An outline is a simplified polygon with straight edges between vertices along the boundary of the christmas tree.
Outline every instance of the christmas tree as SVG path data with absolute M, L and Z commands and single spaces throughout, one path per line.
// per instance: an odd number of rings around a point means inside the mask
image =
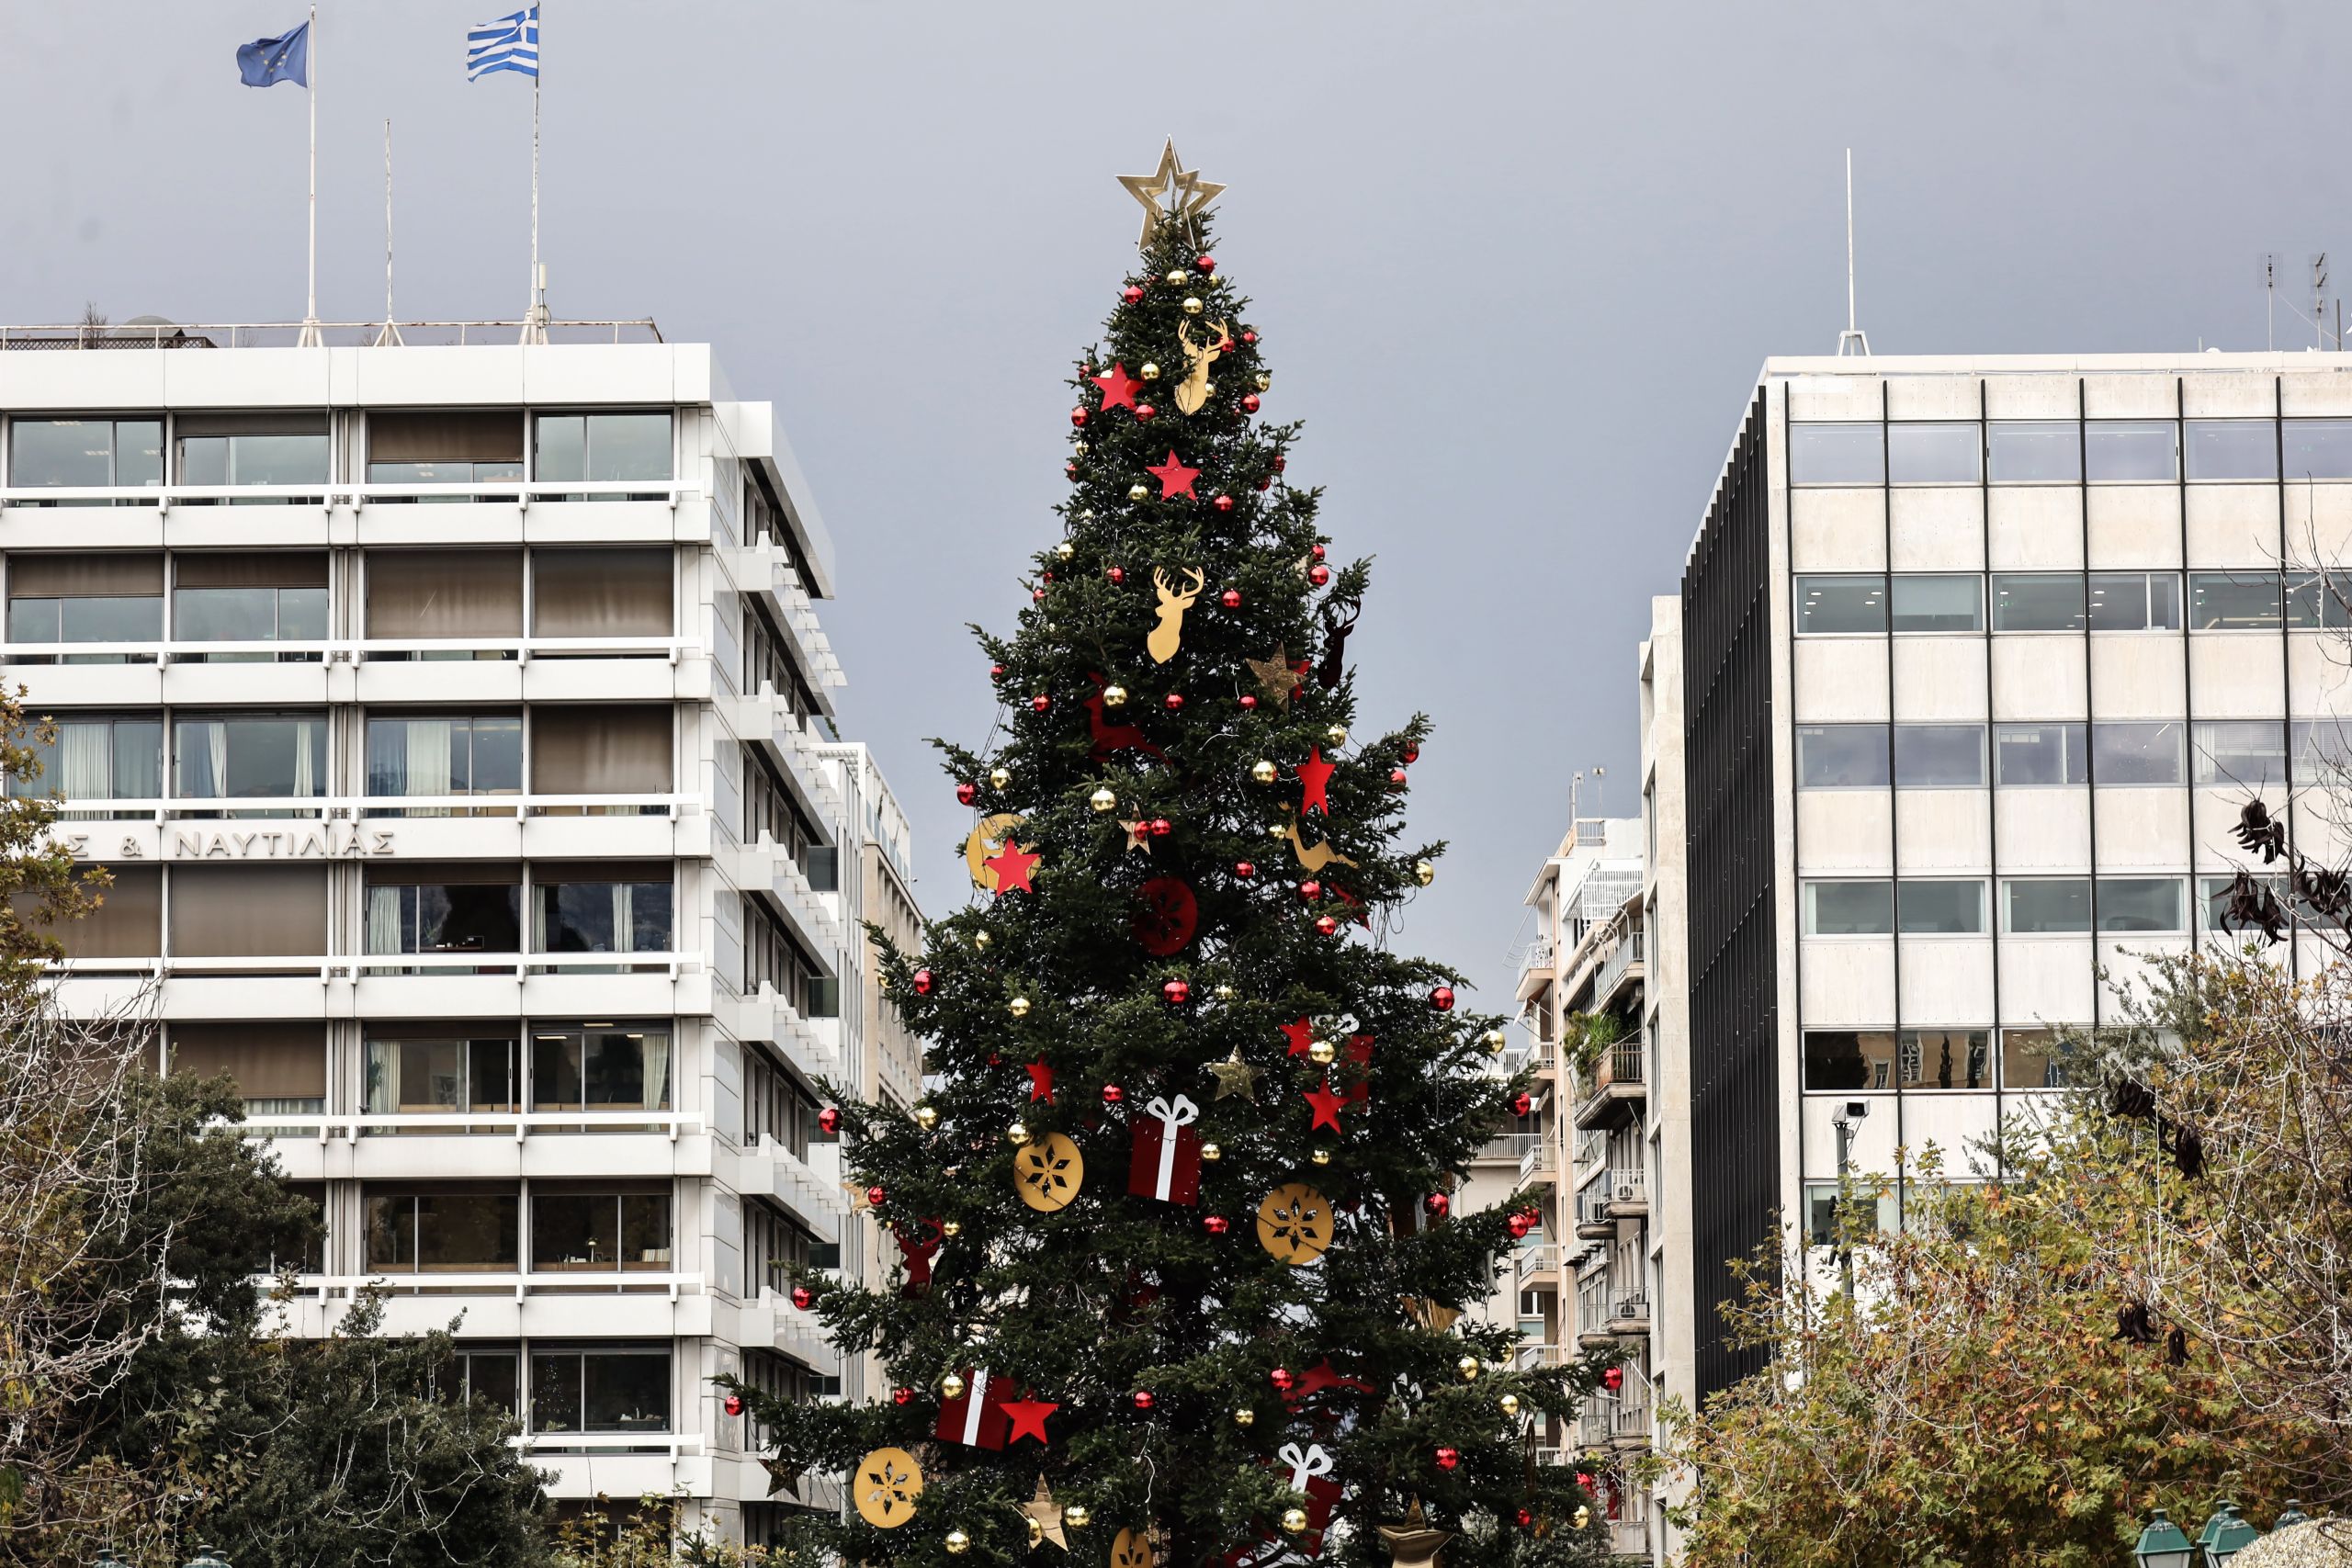
M 1537 1563 L 1600 1558 L 1608 1531 L 1573 1472 L 1534 1462 L 1535 1429 L 1574 1414 L 1607 1361 L 1518 1370 L 1513 1333 L 1462 1315 L 1496 1286 L 1498 1254 L 1537 1222 L 1530 1198 L 1467 1213 L 1451 1197 L 1477 1149 L 1529 1101 L 1487 1068 L 1505 1040 L 1498 1022 L 1455 1010 L 1455 975 L 1385 947 L 1391 915 L 1432 879 L 1442 844 L 1399 844 L 1409 773 L 1429 725 L 1362 736 L 1345 644 L 1367 592 L 1368 564 L 1329 564 L 1314 491 L 1285 473 L 1299 426 L 1260 418 L 1272 377 L 1250 309 L 1207 250 L 1207 186 L 1169 149 L 1157 175 L 1125 181 L 1148 208 L 1140 263 L 1077 375 L 1061 539 L 1040 552 L 1013 636 L 982 635 L 1001 711 L 985 748 L 942 747 L 976 826 L 966 850 L 976 900 L 930 927 L 922 954 L 885 953 L 889 997 L 929 1043 L 926 1098 L 911 1112 L 845 1100 L 828 1111 L 855 1190 L 889 1230 L 904 1270 L 881 1292 L 806 1275 L 792 1294 L 847 1354 L 882 1353 L 894 1388 L 868 1406 L 791 1404 L 729 1383 L 774 1438 L 775 1472 L 847 1471 L 854 1512 L 809 1524 L 810 1541 L 856 1563 L 1261 1564 L 1317 1556 L 1344 1563 Z

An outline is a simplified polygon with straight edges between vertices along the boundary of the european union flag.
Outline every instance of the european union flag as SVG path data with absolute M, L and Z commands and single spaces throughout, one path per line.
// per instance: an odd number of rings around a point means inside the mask
M 288 79 L 307 88 L 308 21 L 282 36 L 260 39 L 238 48 L 236 55 L 242 81 L 247 86 L 265 87 Z

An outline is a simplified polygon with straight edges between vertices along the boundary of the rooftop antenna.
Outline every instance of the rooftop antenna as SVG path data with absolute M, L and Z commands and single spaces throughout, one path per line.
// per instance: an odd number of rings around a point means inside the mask
M 2266 349 L 2275 351 L 2275 276 L 2278 258 L 2276 253 L 2265 253 L 2263 258 L 2266 300 Z
M 1871 354 L 1866 335 L 1857 325 L 1855 274 L 1853 186 L 1851 151 L 1849 147 L 1845 152 L 1846 168 L 1846 225 L 1849 320 L 1847 329 L 1840 333 L 1837 352 L 1840 357 L 1852 352 L 1867 358 Z
M 2326 310 L 2325 291 L 2328 280 L 2326 252 L 2313 254 L 2311 264 L 2314 305 L 2312 315 L 2315 335 L 2315 345 L 2323 349 L 2326 346 L 2326 333 L 2325 320 Z
M 393 304 L 393 200 L 391 122 L 388 117 L 384 123 L 386 215 L 385 221 L 386 261 L 386 311 L 384 323 L 373 342 L 373 346 L 402 346 L 403 341 L 396 324 Z

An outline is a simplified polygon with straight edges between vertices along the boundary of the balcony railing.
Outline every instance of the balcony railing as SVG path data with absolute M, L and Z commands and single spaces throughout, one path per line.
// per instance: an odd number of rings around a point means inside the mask
M 124 974 L 162 977 L 234 976 L 301 976 L 324 981 L 413 976 L 421 972 L 471 976 L 496 970 L 511 980 L 517 966 L 535 976 L 569 971 L 577 974 L 623 974 L 674 979 L 707 969 L 706 955 L 700 953 L 635 952 L 628 953 L 535 953 L 498 955 L 479 953 L 202 957 L 69 957 L 51 966 L 51 973 L 70 976 Z
M 267 1114 L 265 1119 L 269 1135 L 284 1139 L 351 1142 L 380 1134 L 511 1135 L 518 1144 L 536 1134 L 628 1132 L 657 1133 L 674 1142 L 681 1136 L 707 1130 L 703 1113 L 657 1110 L 619 1109 L 507 1112 L 453 1110 L 447 1111 L 388 1113 Z
M 1595 1064 L 1591 1077 L 1592 1087 L 1595 1090 L 1617 1084 L 1640 1084 L 1644 1082 L 1644 1048 L 1642 1040 L 1636 1037 L 1614 1043 L 1602 1052 Z
M 1608 1322 L 1646 1324 L 1650 1317 L 1650 1303 L 1645 1292 L 1635 1292 L 1615 1297 L 1610 1303 Z
M 383 321 L 327 322 L 86 323 L 0 325 L 0 349 L 112 350 L 199 349 L 221 347 L 344 345 L 375 347 L 386 328 Z M 401 342 L 388 347 L 476 344 L 511 346 L 522 341 L 526 329 L 541 342 L 577 343 L 664 342 L 653 317 L 635 319 L 494 320 L 398 321 Z
M 1579 1285 L 1577 1292 L 1577 1323 L 1579 1333 L 1605 1333 L 1613 1303 L 1609 1288 L 1610 1282 L 1606 1274 L 1599 1274 Z
M 1576 1359 L 1581 1353 L 1577 1347 L 1546 1343 L 1521 1343 L 1514 1352 L 1514 1362 L 1516 1369 L 1522 1371 L 1566 1365 Z
M 1633 965 L 1643 962 L 1645 954 L 1645 932 L 1638 930 L 1624 933 L 1613 951 L 1602 961 L 1597 975 L 1593 989 L 1594 998 L 1605 1000 L 1618 982 Z
M 1541 1244 L 1533 1246 L 1522 1246 L 1517 1249 L 1516 1278 L 1522 1285 L 1534 1275 L 1557 1270 L 1562 1265 L 1563 1248 L 1557 1244 Z
M 1604 1200 L 1609 1204 L 1635 1204 L 1646 1201 L 1645 1171 L 1639 1167 L 1620 1167 L 1611 1168 L 1603 1181 Z
M 136 668 L 221 662 L 224 655 L 294 665 L 403 661 L 464 663 L 477 661 L 529 663 L 536 658 L 572 660 L 586 658 L 662 659 L 673 666 L 706 651 L 700 643 L 673 637 L 474 637 L 452 638 L 347 638 L 297 640 L 159 640 L 101 642 L 57 641 L 0 643 L 0 665 L 56 667 L 61 660 L 76 660 L 63 668 Z M 91 666 L 85 661 L 99 658 L 122 660 L 120 664 Z
M 1529 943 L 1521 956 L 1519 972 L 1521 978 L 1539 971 L 1548 970 L 1554 966 L 1555 946 L 1549 939 L 1538 939 Z
M 298 1276 L 288 1300 L 322 1303 L 351 1299 L 371 1284 L 399 1295 L 425 1294 L 483 1295 L 523 1300 L 534 1294 L 662 1294 L 672 1302 L 706 1292 L 703 1274 L 610 1269 L 539 1271 L 509 1269 L 400 1271 L 385 1269 L 362 1274 L 344 1275 L 309 1274 Z
M 1550 1179 L 1556 1174 L 1557 1163 L 1556 1147 L 1551 1139 L 1539 1135 L 1529 1135 L 1529 1144 L 1521 1152 L 1519 1164 L 1518 1182 L 1523 1186 L 1538 1180 Z
M 1611 1417 L 1600 1398 L 1596 1397 L 1589 1401 L 1579 1421 L 1579 1439 L 1587 1447 L 1601 1447 L 1609 1441 L 1612 1428 Z

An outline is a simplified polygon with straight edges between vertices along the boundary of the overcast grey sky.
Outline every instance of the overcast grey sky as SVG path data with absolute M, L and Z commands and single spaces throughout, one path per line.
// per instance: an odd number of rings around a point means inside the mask
M 942 911 L 966 896 L 952 848 L 967 821 L 921 737 L 983 738 L 990 714 L 984 664 L 961 623 L 1012 624 L 1020 560 L 1055 531 L 1070 360 L 1112 304 L 1138 216 L 1113 176 L 1148 169 L 1169 132 L 1189 163 L 1225 183 L 1219 259 L 1251 295 L 1276 378 L 1269 415 L 1309 421 L 1289 477 L 1329 487 L 1324 517 L 1342 556 L 1376 555 L 1375 589 L 1355 640 L 1367 730 L 1428 709 L 1439 730 L 1413 773 L 1413 829 L 1453 840 L 1437 885 L 1407 913 L 1403 943 L 1464 966 L 1505 1008 L 1520 898 L 1565 826 L 1570 773 L 1605 763 L 1611 812 L 1634 807 L 1634 651 L 1652 592 L 1668 592 L 1761 357 L 1832 349 L 1843 315 L 1840 150 L 1856 149 L 1863 326 L 1881 353 L 2262 347 L 2259 254 L 2335 250 L 2352 280 L 2337 6 L 2125 0 L 2110 3 L 1395 4 L 1378 0 L 1194 0 L 1148 6 L 1035 0 L 547 0 L 544 247 L 558 315 L 655 315 L 669 336 L 714 342 L 741 396 L 773 398 L 840 547 L 840 601 L 826 616 L 853 683 L 840 700 L 846 733 L 873 742 L 916 824 L 926 905 Z M 303 104 L 298 88 L 242 88 L 233 47 L 300 20 L 302 0 L 0 0 L 9 195 L 0 219 L 0 316 L 22 322 L 156 311 L 180 320 L 299 319 L 302 308 Z M 400 175 L 400 306 L 410 316 L 514 315 L 527 272 L 528 85 L 514 77 L 465 84 L 462 32 L 521 0 L 321 0 L 322 314 L 362 320 L 381 311 L 380 121 L 393 118 Z M 2311 341 L 2282 308 L 2280 343 Z

